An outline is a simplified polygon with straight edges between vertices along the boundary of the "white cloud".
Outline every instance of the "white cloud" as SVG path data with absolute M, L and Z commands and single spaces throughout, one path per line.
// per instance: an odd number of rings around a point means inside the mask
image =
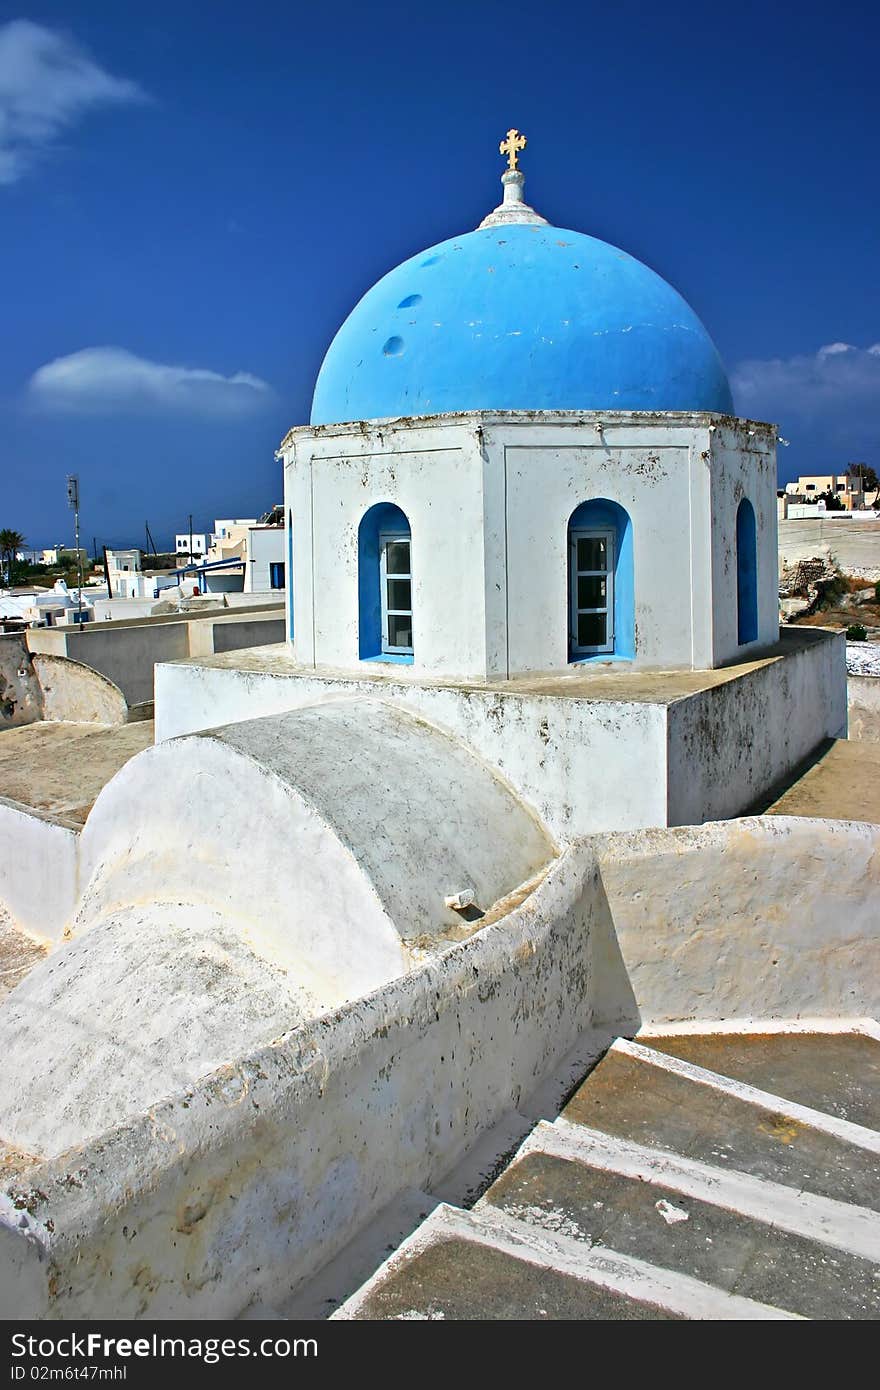
M 137 83 L 108 74 L 75 39 L 27 20 L 18 19 L 0 26 L 0 185 L 14 183 L 25 174 L 43 150 L 89 110 L 102 105 L 138 102 L 149 99 Z
M 794 447 L 779 459 L 782 473 L 827 471 L 859 459 L 880 468 L 880 342 L 865 348 L 842 342 L 832 342 L 812 354 L 741 362 L 730 377 L 737 414 L 778 423 L 784 436 Z
M 870 423 L 872 437 L 877 433 L 877 405 L 880 400 L 880 342 L 865 349 L 837 341 L 822 347 L 814 355 L 796 355 L 785 359 L 749 360 L 742 363 L 733 372 L 731 380 L 738 412 L 749 417 L 780 421 L 790 417 L 803 422 L 824 424 L 833 429 L 851 427 L 857 429 Z
M 849 352 L 858 351 L 851 344 L 840 342 L 836 342 L 831 344 L 821 347 L 818 352 L 819 357 L 831 356 Z
M 31 404 L 49 411 L 90 414 L 176 412 L 215 417 L 233 417 L 248 414 L 273 398 L 268 383 L 243 371 L 226 376 L 208 369 L 168 365 L 141 358 L 121 347 L 108 346 L 84 349 L 46 364 L 33 373 L 27 387 Z

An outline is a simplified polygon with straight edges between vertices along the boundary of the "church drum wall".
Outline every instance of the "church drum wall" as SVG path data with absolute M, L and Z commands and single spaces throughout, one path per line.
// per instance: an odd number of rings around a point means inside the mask
M 482 468 L 472 431 L 413 428 L 397 451 L 381 451 L 382 427 L 374 427 L 375 434 L 345 438 L 345 453 L 335 438 L 313 440 L 311 453 L 303 445 L 286 470 L 286 501 L 293 514 L 296 539 L 294 550 L 295 652 L 302 664 L 357 670 L 360 663 L 358 532 L 362 518 L 375 504 L 394 504 L 406 515 L 412 535 L 413 671 L 460 679 L 486 674 L 485 570 L 483 561 Z
M 775 444 L 766 427 L 742 421 L 721 423 L 711 434 L 710 488 L 711 492 L 711 529 L 712 641 L 713 664 L 720 665 L 734 659 L 749 660 L 749 653 L 777 642 L 779 633 Z M 741 644 L 738 631 L 737 555 L 737 514 L 742 501 L 746 499 L 755 510 L 757 557 L 756 589 L 757 633 L 753 641 Z
M 689 413 L 625 414 L 515 412 L 383 421 L 295 431 L 284 448 L 286 502 L 296 525 L 295 565 L 296 657 L 301 664 L 354 671 L 358 669 L 357 530 L 363 515 L 378 502 L 399 505 L 409 520 L 413 536 L 415 673 L 442 678 L 480 679 L 569 670 L 567 521 L 578 506 L 601 498 L 622 508 L 630 519 L 635 599 L 635 665 L 648 669 L 710 669 L 738 655 L 734 516 L 741 496 L 750 496 L 758 522 L 759 643 L 766 645 L 776 638 L 775 482 L 772 426 Z
M 651 430 L 631 431 L 622 443 L 598 441 L 595 429 L 581 429 L 581 443 L 573 433 L 565 447 L 545 447 L 537 430 L 534 444 L 498 442 L 506 481 L 508 554 L 507 558 L 509 674 L 564 670 L 569 667 L 568 630 L 568 523 L 574 511 L 584 503 L 601 500 L 618 505 L 630 518 L 635 601 L 635 658 L 640 665 L 687 668 L 692 664 L 691 601 L 692 582 L 689 527 L 689 453 L 686 440 L 651 441 Z

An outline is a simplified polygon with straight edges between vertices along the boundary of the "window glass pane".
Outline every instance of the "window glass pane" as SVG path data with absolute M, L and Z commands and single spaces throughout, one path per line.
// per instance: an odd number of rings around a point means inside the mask
M 411 600 L 411 579 L 388 579 L 387 584 L 387 610 L 402 610 L 410 613 L 412 607 Z
M 388 574 L 405 575 L 410 574 L 410 543 L 408 539 L 398 541 L 389 541 L 386 546 L 386 569 Z
M 606 606 L 607 598 L 607 580 L 603 577 L 596 576 L 592 577 L 579 576 L 577 581 L 578 603 L 578 608 L 601 608 Z
M 577 571 L 594 570 L 603 571 L 607 570 L 607 542 L 605 538 L 599 537 L 577 537 Z
M 606 629 L 607 614 L 580 613 L 578 617 L 578 647 L 604 646 L 606 642 Z
M 411 614 L 388 614 L 388 645 L 393 648 L 412 648 L 412 629 Z

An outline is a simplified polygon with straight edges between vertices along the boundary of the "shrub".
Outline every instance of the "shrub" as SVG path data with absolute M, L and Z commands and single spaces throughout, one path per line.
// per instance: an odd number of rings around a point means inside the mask
M 867 636 L 867 630 L 862 624 L 858 623 L 849 626 L 846 630 L 846 637 L 848 641 L 854 641 L 861 642 L 866 640 Z

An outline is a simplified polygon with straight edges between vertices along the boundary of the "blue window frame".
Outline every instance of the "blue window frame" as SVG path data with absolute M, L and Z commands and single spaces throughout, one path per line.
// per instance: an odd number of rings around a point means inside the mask
M 755 512 L 750 500 L 743 498 L 738 507 L 736 519 L 736 555 L 738 644 L 744 645 L 758 639 L 757 567 L 757 541 Z
M 405 513 L 393 503 L 378 503 L 369 508 L 361 519 L 358 531 L 358 547 L 359 655 L 361 660 L 384 660 L 392 662 L 412 663 L 414 648 L 411 557 L 412 553 L 410 525 Z
M 570 516 L 568 526 L 568 647 L 570 662 L 600 661 L 612 658 L 633 659 L 635 655 L 635 620 L 632 522 L 626 509 L 608 499 L 593 499 L 579 505 Z

